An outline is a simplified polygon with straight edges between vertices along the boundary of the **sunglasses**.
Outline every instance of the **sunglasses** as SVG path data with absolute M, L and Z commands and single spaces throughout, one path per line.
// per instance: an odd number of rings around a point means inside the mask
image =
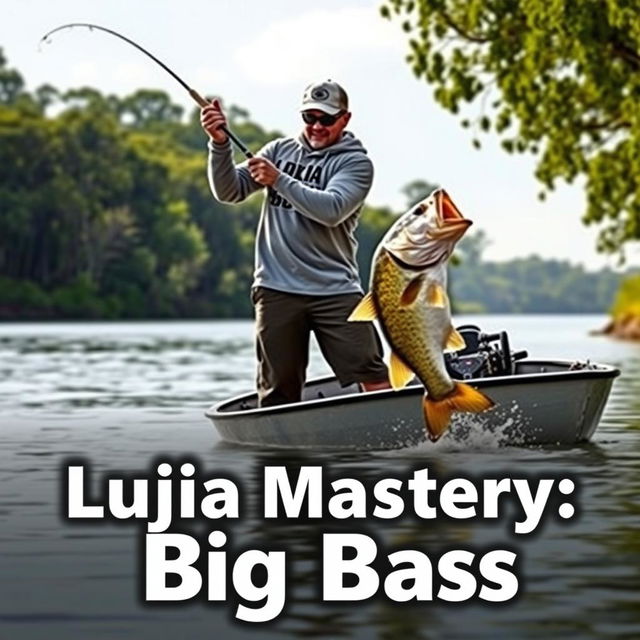
M 320 116 L 318 116 L 308 112 L 302 112 L 302 117 L 304 122 L 309 125 L 313 125 L 318 121 L 322 126 L 329 127 L 335 124 L 335 122 L 346 112 L 342 111 L 335 115 L 324 114 Z

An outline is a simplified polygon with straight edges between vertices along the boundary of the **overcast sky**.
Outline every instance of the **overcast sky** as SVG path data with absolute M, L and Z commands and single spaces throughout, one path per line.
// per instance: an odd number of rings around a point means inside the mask
M 266 128 L 296 134 L 301 126 L 298 107 L 303 87 L 315 79 L 333 78 L 348 90 L 353 114 L 350 129 L 362 140 L 374 162 L 376 174 L 369 202 L 378 205 L 388 204 L 399 210 L 405 206 L 401 188 L 412 180 L 421 179 L 444 186 L 465 215 L 486 232 L 491 242 L 486 258 L 499 260 L 532 255 L 562 258 L 594 268 L 615 262 L 595 252 L 596 230 L 580 223 L 585 199 L 579 186 L 562 186 L 543 203 L 536 198 L 541 186 L 533 178 L 534 161 L 532 157 L 512 156 L 500 150 L 495 140 L 487 137 L 480 152 L 472 147 L 470 131 L 460 128 L 459 120 L 433 103 L 431 87 L 414 77 L 405 61 L 407 41 L 398 23 L 391 23 L 379 17 L 379 2 L 368 0 L 318 0 L 312 3 L 284 0 L 1 0 L 0 43 L 10 64 L 23 74 L 30 90 L 46 82 L 63 89 L 88 85 L 107 93 L 126 94 L 140 87 L 158 88 L 170 93 L 173 100 L 191 109 L 191 99 L 173 79 L 132 47 L 106 34 L 84 30 L 63 31 L 39 52 L 38 41 L 46 31 L 68 22 L 92 22 L 117 30 L 149 49 L 201 93 L 219 95 L 226 101 L 248 109 L 252 117 Z M 640 265 L 640 252 L 637 247 L 629 252 L 630 263 Z

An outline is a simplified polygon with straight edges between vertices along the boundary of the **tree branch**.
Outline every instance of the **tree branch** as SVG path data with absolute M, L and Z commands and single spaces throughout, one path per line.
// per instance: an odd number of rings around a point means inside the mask
M 448 12 L 442 10 L 441 15 L 449 27 L 453 29 L 456 33 L 465 39 L 472 42 L 483 44 L 491 41 L 493 39 L 486 36 L 474 35 L 468 32 L 455 22 Z
M 631 123 L 627 121 L 619 120 L 612 118 L 606 121 L 596 121 L 598 120 L 583 121 L 579 122 L 578 125 L 582 131 L 588 131 L 609 130 L 613 132 L 630 127 Z
M 618 57 L 624 60 L 630 64 L 630 66 L 636 70 L 640 70 L 640 55 L 630 47 L 620 42 L 613 41 L 611 46 L 613 55 Z

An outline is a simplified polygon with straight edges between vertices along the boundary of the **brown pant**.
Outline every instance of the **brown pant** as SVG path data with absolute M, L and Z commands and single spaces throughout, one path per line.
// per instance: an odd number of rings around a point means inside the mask
M 314 332 L 322 353 L 343 386 L 356 382 L 379 382 L 388 380 L 387 369 L 382 359 L 383 350 L 377 333 L 373 324 L 369 322 L 347 322 L 348 317 L 363 296 L 357 293 L 320 296 L 293 294 L 260 287 L 252 289 L 252 299 L 256 314 L 257 386 L 260 407 L 300 401 L 308 363 L 310 331 Z

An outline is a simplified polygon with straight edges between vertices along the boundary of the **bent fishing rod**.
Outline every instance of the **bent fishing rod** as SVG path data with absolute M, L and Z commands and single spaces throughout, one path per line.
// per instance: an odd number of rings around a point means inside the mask
M 133 46 L 150 58 L 172 76 L 189 94 L 192 98 L 200 107 L 206 107 L 209 103 L 196 90 L 189 86 L 186 82 L 164 63 L 143 47 L 132 40 L 113 30 L 95 24 L 87 23 L 69 23 L 58 27 L 45 34 L 41 39 L 40 43 L 51 43 L 51 36 L 56 32 L 77 27 L 88 28 L 91 32 L 95 29 L 112 35 L 120 39 Z M 238 137 L 233 134 L 225 125 L 219 128 L 227 134 L 246 158 L 252 158 L 253 154 L 249 150 Z

